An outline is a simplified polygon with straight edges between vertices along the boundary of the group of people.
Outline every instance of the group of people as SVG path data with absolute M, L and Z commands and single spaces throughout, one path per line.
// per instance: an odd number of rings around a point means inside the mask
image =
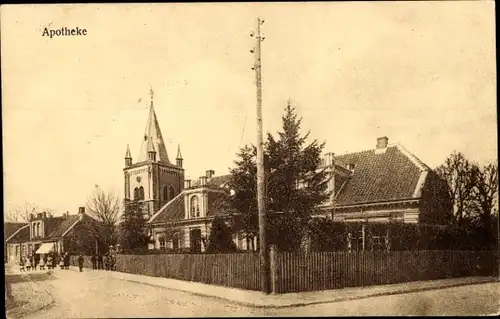
M 92 269 L 97 270 L 116 270 L 116 264 L 115 266 L 116 260 L 115 255 L 112 253 L 107 253 L 105 254 L 95 254 L 91 256 Z
M 68 253 L 64 253 L 59 254 L 55 253 L 51 253 L 47 254 L 37 255 L 33 254 L 29 256 L 21 257 L 19 264 L 21 272 L 34 270 L 35 271 L 37 270 L 37 266 L 41 270 L 45 270 L 45 266 L 49 270 L 56 269 L 58 264 L 61 269 L 69 269 L 70 263 L 70 257 Z

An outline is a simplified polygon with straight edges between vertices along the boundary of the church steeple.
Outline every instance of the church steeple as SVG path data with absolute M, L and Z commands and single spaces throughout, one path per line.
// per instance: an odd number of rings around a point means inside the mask
M 155 157 L 154 161 L 161 162 L 166 164 L 170 164 L 167 152 L 155 112 L 153 102 L 154 93 L 152 89 L 150 91 L 151 100 L 150 109 L 142 144 L 139 158 L 139 162 L 146 161 L 150 158 L 149 152 L 151 147 L 155 152 Z
M 129 146 L 127 143 L 127 148 L 125 158 L 125 166 L 127 167 L 131 165 L 132 165 L 132 158 Z
M 177 166 L 182 168 L 183 162 L 183 160 L 181 152 L 180 145 L 178 145 L 178 147 L 176 159 L 176 164 Z

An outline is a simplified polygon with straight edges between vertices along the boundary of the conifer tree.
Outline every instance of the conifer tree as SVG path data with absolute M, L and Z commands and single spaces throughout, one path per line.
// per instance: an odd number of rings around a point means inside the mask
M 235 252 L 237 249 L 235 244 L 232 239 L 231 231 L 225 222 L 223 218 L 219 217 L 215 217 L 212 223 L 210 235 L 208 241 L 208 246 L 206 252 L 210 254 L 217 253 L 226 253 Z
M 321 155 L 325 144 L 314 140 L 308 143 L 309 132 L 302 136 L 300 132 L 302 119 L 297 116 L 297 112 L 288 101 L 282 120 L 282 127 L 276 138 L 268 132 L 265 147 L 265 168 L 267 208 L 270 218 L 270 227 L 269 232 L 276 237 L 283 237 L 281 231 L 276 231 L 277 227 L 284 231 L 296 232 L 302 230 L 310 219 L 311 215 L 315 213 L 317 205 L 323 202 L 328 198 L 327 189 L 327 174 L 324 169 L 320 169 Z M 256 186 L 256 147 L 247 145 L 241 149 L 237 155 L 236 166 L 231 171 L 230 186 L 236 193 L 228 199 L 234 210 L 241 213 L 240 224 L 238 229 L 248 236 L 254 236 L 258 234 L 258 218 Z M 280 239 L 290 241 L 291 237 Z
M 146 219 L 143 213 L 141 203 L 131 200 L 125 200 L 124 208 L 125 208 L 124 212 L 122 215 L 120 227 L 120 244 L 122 248 L 127 250 L 142 249 L 147 249 L 148 237 L 146 231 L 146 225 L 145 227 Z

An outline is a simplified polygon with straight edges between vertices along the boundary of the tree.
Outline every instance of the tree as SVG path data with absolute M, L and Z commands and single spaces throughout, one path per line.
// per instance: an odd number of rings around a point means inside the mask
M 40 211 L 40 210 L 39 206 L 33 203 L 27 202 L 25 202 L 25 203 L 4 214 L 4 221 L 7 222 L 14 222 L 18 223 L 23 222 L 28 222 L 30 219 L 30 214 L 35 214 L 35 213 Z
M 122 215 L 120 227 L 120 244 L 123 249 L 131 250 L 136 249 L 143 249 L 147 248 L 148 238 L 145 225 L 146 221 L 142 208 L 142 203 L 138 202 L 138 201 L 126 199 L 124 205 L 124 212 Z
M 107 246 L 116 244 L 115 229 L 116 225 L 119 220 L 120 202 L 119 198 L 113 194 L 105 191 L 97 186 L 94 190 L 92 194 L 88 199 L 86 204 L 88 215 L 99 221 L 101 223 L 100 232 L 101 237 Z
M 289 100 L 282 118 L 282 128 L 276 139 L 272 134 L 267 133 L 267 141 L 265 145 L 265 155 L 266 197 L 268 211 L 279 213 L 282 217 L 270 222 L 270 233 L 275 233 L 276 228 L 286 224 L 286 227 L 281 227 L 283 231 L 294 229 L 293 224 L 297 223 L 302 230 L 309 220 L 311 214 L 315 213 L 317 205 L 323 202 L 328 198 L 327 189 L 327 172 L 318 168 L 321 162 L 321 154 L 325 144 L 314 140 L 308 144 L 306 144 L 310 134 L 301 135 L 300 131 L 302 119 L 298 117 Z M 237 154 L 236 167 L 231 170 L 230 188 L 236 192 L 230 199 L 231 204 L 235 210 L 242 213 L 240 229 L 248 236 L 254 236 L 258 234 L 258 217 L 256 191 L 256 147 L 247 145 Z
M 441 176 L 447 183 L 450 197 L 453 203 L 455 220 L 456 224 L 460 226 L 465 224 L 471 212 L 471 205 L 474 194 L 474 189 L 477 183 L 478 175 L 478 170 L 475 165 L 470 162 L 462 153 L 454 151 L 445 161 L 446 162 L 436 169 L 437 174 Z
M 237 251 L 237 248 L 235 244 L 232 239 L 231 231 L 225 222 L 223 218 L 218 216 L 214 218 L 212 223 L 211 230 L 208 241 L 208 246 L 205 252 L 211 254 L 216 253 L 228 253 Z

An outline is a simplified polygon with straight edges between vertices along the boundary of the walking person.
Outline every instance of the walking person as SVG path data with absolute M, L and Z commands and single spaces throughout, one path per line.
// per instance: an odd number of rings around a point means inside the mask
M 78 257 L 78 261 L 77 259 L 78 263 L 79 271 L 82 272 L 83 267 L 84 259 L 83 255 L 80 253 Z
M 64 269 L 64 257 L 62 253 L 61 254 L 59 257 L 59 263 L 60 269 Z
M 25 271 L 25 267 L 23 258 L 20 258 L 19 266 L 20 268 L 20 272 L 24 272 Z
M 92 268 L 94 270 L 98 269 L 97 268 L 97 258 L 96 254 L 93 254 L 91 258 Z
M 68 253 L 66 251 L 64 258 L 64 266 L 66 270 L 69 270 L 70 262 L 70 257 Z
M 37 267 L 36 260 L 36 259 L 34 255 L 33 254 L 30 258 L 30 261 L 32 270 L 36 271 L 36 265 Z
M 98 254 L 97 258 L 98 268 L 99 270 L 103 270 L 103 254 L 101 253 L 99 254 Z
M 40 263 L 39 261 L 40 270 L 44 271 L 45 269 L 45 257 L 43 256 L 41 257 L 40 258 Z
M 53 258 L 52 255 L 49 255 L 47 258 L 47 264 L 46 262 L 47 268 L 50 271 L 52 268 L 52 261 L 53 263 L 52 258 Z
M 25 266 L 27 271 L 30 271 L 31 269 L 31 261 L 29 257 L 26 258 Z

